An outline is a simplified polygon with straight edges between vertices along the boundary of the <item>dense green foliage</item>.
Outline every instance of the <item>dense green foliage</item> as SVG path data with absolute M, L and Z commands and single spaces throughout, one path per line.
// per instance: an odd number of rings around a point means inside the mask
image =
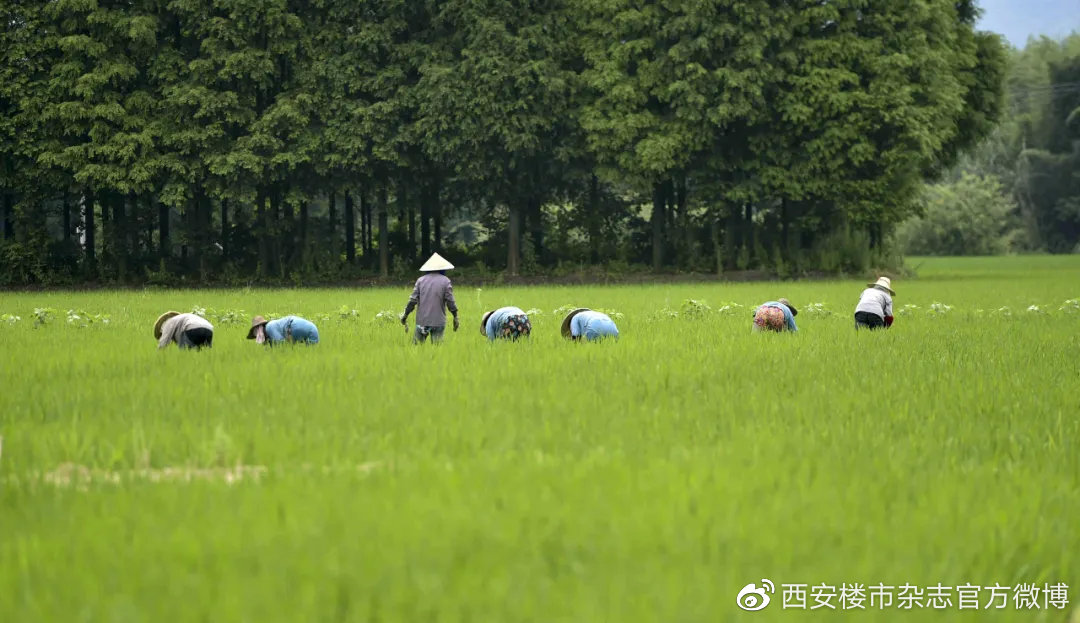
M 898 229 L 898 239 L 906 253 L 921 255 L 996 255 L 1016 249 L 1011 243 L 1019 237 L 1016 220 L 1016 205 L 995 177 L 981 177 L 965 172 L 953 181 L 939 183 L 927 186 L 921 199 L 922 215 L 904 222 Z
M 908 252 L 942 254 L 974 254 L 1012 251 L 1045 251 L 1063 253 L 1080 251 L 1080 140 L 1080 33 L 1058 41 L 1046 38 L 1032 39 L 1023 50 L 1011 50 L 1006 81 L 1007 103 L 1000 126 L 959 164 L 944 181 L 931 187 L 923 203 L 926 219 L 913 218 L 902 227 Z M 1001 216 L 1006 206 L 1010 206 L 1007 219 Z M 972 177 L 984 181 L 974 187 Z
M 551 269 L 562 263 L 650 263 L 654 269 L 764 269 L 784 274 L 820 269 L 860 270 L 889 256 L 885 238 L 912 210 L 921 180 L 942 171 L 989 131 L 999 111 L 1004 49 L 996 35 L 975 32 L 972 0 L 927 0 L 910 6 L 888 0 L 709 0 L 376 1 L 338 0 L 0 0 L 0 211 L 0 281 L 14 284 L 87 280 L 158 283 L 328 279 L 400 272 L 433 250 L 513 274 Z M 860 249 L 833 262 L 837 244 Z
M 1068 583 L 1073 611 L 1008 609 L 968 611 L 934 610 L 803 613 L 802 620 L 1063 621 L 1075 613 L 1080 564 L 1080 473 L 1077 380 L 1080 370 L 1080 304 L 1062 305 L 1080 294 L 1080 257 L 1040 257 L 918 260 L 920 279 L 896 281 L 898 320 L 889 332 L 855 333 L 850 315 L 864 281 L 628 287 L 456 289 L 464 325 L 440 347 L 413 347 L 395 317 L 375 318 L 380 309 L 401 309 L 409 289 L 193 290 L 11 294 L 0 300 L 0 436 L 0 620 L 337 621 L 749 621 L 787 618 L 777 594 L 767 612 L 740 614 L 735 595 L 748 582 L 917 585 Z M 216 324 L 215 347 L 207 352 L 156 351 L 150 325 L 162 309 L 203 307 Z M 250 314 L 293 312 L 318 319 L 322 342 L 318 347 L 266 349 L 244 339 Z M 572 344 L 559 338 L 557 307 L 582 304 L 616 310 L 622 335 L 616 344 Z M 508 302 L 531 310 L 535 333 L 528 342 L 489 344 L 478 332 L 482 312 Z M 796 335 L 752 334 L 751 306 L 784 295 L 800 307 Z M 67 319 L 68 308 L 109 315 L 109 322 Z M 55 308 L 58 314 L 35 327 L 34 308 Z

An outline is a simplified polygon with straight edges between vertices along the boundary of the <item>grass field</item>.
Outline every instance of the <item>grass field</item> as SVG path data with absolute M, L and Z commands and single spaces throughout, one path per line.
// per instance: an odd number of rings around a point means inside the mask
M 861 281 L 733 284 L 456 289 L 464 325 L 440 347 L 412 347 L 399 323 L 375 319 L 377 312 L 403 308 L 409 289 L 0 293 L 0 326 L 0 621 L 734 621 L 854 619 L 872 621 L 1080 621 L 1080 314 L 1060 308 L 1080 295 L 1080 257 L 1073 257 L 912 259 L 920 278 L 894 281 L 897 309 L 913 304 L 889 332 L 854 332 L 851 317 Z M 900 586 L 1058 584 L 1069 585 L 1067 608 L 1019 609 L 1010 590 L 1007 609 L 960 610 L 955 591 L 947 608 L 898 609 Z M 156 351 L 150 327 L 160 311 L 246 311 L 238 324 L 217 323 L 212 352 Z M 782 609 L 782 584 L 830 585 L 897 586 L 892 607 L 837 611 Z M 318 347 L 265 349 L 243 339 L 251 313 L 295 313 L 318 320 L 323 342 Z M 556 307 L 583 305 L 618 311 L 619 342 L 571 345 L 559 338 Z M 481 312 L 506 304 L 538 309 L 530 342 L 490 344 L 478 333 Z M 796 335 L 751 334 L 751 309 L 782 295 L 801 308 Z M 777 587 L 766 610 L 746 613 L 735 605 L 741 588 L 766 578 Z M 67 309 L 110 316 L 89 324 L 67 321 Z M 35 327 L 34 308 L 54 308 L 55 318 Z

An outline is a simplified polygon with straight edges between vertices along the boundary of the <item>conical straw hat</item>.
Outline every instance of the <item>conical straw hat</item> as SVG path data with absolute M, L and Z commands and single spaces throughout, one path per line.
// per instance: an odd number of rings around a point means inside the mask
M 569 313 L 564 319 L 561 326 L 561 333 L 564 338 L 571 338 L 572 336 L 570 324 L 574 316 L 582 312 L 591 311 L 589 308 L 577 308 Z
M 436 271 L 449 270 L 455 267 L 438 253 L 434 253 L 420 268 L 420 272 L 432 272 Z
M 886 277 L 879 277 L 875 283 L 867 283 L 868 287 L 873 287 L 878 286 L 888 291 L 891 295 L 895 296 L 895 292 L 891 288 L 891 282 L 890 278 Z
M 180 312 L 174 311 L 168 311 L 159 316 L 154 325 L 153 332 L 155 339 L 160 339 L 162 332 L 162 326 L 164 322 L 173 317 L 180 315 Z

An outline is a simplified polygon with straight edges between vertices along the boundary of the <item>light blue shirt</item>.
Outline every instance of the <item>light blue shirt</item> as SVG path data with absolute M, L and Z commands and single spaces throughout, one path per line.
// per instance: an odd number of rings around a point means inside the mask
M 618 338 L 619 332 L 615 324 L 610 317 L 605 314 L 594 311 L 585 311 L 575 315 L 570 321 L 570 330 L 573 337 L 584 337 L 587 341 L 591 341 L 606 337 Z
M 284 342 L 290 335 L 295 342 L 305 342 L 311 344 L 317 344 L 319 340 L 318 330 L 314 324 L 307 320 L 297 316 L 290 315 L 268 322 L 265 326 L 266 335 L 270 343 Z
M 496 309 L 489 317 L 485 325 L 485 332 L 489 340 L 496 340 L 499 330 L 503 325 L 508 317 L 513 316 L 526 316 L 525 312 L 519 308 L 511 306 Z
M 773 307 L 780 308 L 783 312 L 786 326 L 789 331 L 797 331 L 797 327 L 792 313 L 789 307 L 777 301 L 770 301 L 761 305 L 758 309 L 762 307 Z

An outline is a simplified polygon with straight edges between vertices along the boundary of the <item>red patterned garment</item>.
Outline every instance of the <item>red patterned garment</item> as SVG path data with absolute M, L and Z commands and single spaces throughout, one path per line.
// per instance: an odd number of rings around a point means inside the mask
M 786 329 L 785 316 L 783 310 L 777 307 L 771 307 L 763 306 L 757 309 L 754 318 L 754 329 L 758 331 L 767 330 L 780 332 Z

